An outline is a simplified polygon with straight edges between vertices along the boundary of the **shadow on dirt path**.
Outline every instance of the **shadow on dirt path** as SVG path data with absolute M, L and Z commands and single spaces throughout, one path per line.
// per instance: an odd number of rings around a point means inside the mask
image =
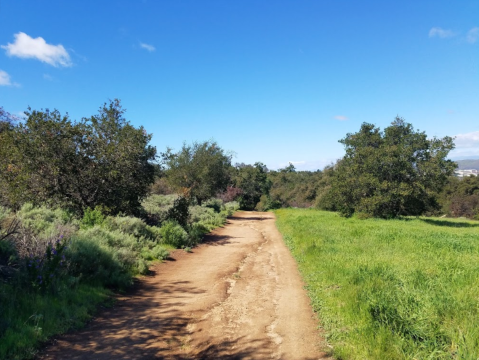
M 120 297 L 113 308 L 104 310 L 84 329 L 61 336 L 39 354 L 38 359 L 279 359 L 312 359 L 327 358 L 327 354 L 321 351 L 324 345 L 317 330 L 317 321 L 310 306 L 295 264 L 274 224 L 274 215 L 270 213 L 239 212 L 228 220 L 228 224 L 206 236 L 203 244 L 193 249 L 192 254 L 179 250 L 172 253 L 171 260 L 152 267 L 152 275 L 141 279 L 133 292 Z

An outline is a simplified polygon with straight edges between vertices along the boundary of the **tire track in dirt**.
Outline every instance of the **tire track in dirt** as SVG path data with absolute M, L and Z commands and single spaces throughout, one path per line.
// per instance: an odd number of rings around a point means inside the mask
M 153 275 L 143 278 L 130 294 L 119 297 L 114 308 L 105 310 L 84 329 L 60 337 L 38 356 L 42 359 L 304 359 L 318 359 L 329 358 L 322 351 L 324 344 L 317 329 L 317 322 L 310 305 L 295 263 L 274 224 L 274 215 L 270 213 L 248 212 L 239 212 L 229 219 L 225 227 L 214 231 L 205 238 L 205 242 L 189 253 L 180 250 L 173 253 L 171 261 L 156 265 L 152 270 Z

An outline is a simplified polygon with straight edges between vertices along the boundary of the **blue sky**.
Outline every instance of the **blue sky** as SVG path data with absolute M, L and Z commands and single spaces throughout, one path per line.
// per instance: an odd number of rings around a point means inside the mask
M 235 162 L 253 163 L 260 160 L 273 169 L 294 163 L 298 169 L 315 170 L 343 156 L 343 149 L 338 140 L 359 129 L 362 122 L 371 122 L 384 129 L 398 115 L 430 136 L 458 136 L 452 158 L 479 157 L 479 0 L 328 1 L 168 0 L 75 1 L 71 0 L 0 0 L 0 106 L 12 113 L 20 113 L 30 106 L 34 109 L 56 108 L 74 119 L 91 116 L 108 99 L 120 98 L 127 111 L 126 116 L 135 126 L 143 125 L 153 136 L 153 143 L 161 153 L 167 146 L 179 149 L 182 143 L 215 139 L 223 149 L 236 152 Z

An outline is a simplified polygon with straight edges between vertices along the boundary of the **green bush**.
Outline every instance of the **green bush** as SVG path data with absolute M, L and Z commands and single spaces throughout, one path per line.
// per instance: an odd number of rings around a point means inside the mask
M 175 200 L 179 197 L 176 195 L 152 195 L 143 200 L 142 206 L 146 213 L 148 218 L 151 223 L 158 224 L 164 222 L 167 218 L 169 210 L 173 207 Z
M 169 244 L 177 248 L 181 248 L 183 246 L 189 246 L 190 244 L 188 233 L 175 221 L 169 220 L 164 223 L 160 230 L 162 237 L 162 243 Z
M 187 226 L 187 232 L 189 236 L 191 244 L 196 244 L 200 242 L 205 234 L 209 232 L 209 230 L 207 227 L 200 223 L 194 223 L 192 224 Z
M 200 223 L 204 226 L 210 230 L 223 225 L 226 219 L 226 213 L 216 213 L 212 208 L 201 206 L 191 206 L 190 209 L 190 216 L 189 223 L 191 224 L 196 223 Z
M 212 198 L 202 204 L 204 205 L 202 206 L 213 209 L 216 213 L 218 213 L 222 210 L 223 206 L 223 201 L 220 199 L 214 198 Z
M 35 236 L 39 236 L 41 238 L 56 238 L 62 235 L 69 235 L 78 229 L 80 223 L 73 216 L 73 215 L 61 209 L 51 209 L 44 206 L 38 207 L 34 207 L 32 204 L 28 203 L 23 205 L 16 215 L 19 220 L 20 220 L 22 227 L 27 228 L 32 231 Z
M 70 276 L 80 279 L 82 282 L 116 288 L 125 288 L 132 284 L 131 271 L 135 264 L 135 260 L 125 263 L 125 257 L 119 255 L 115 249 L 100 244 L 97 237 L 90 237 L 85 232 L 82 235 L 74 236 L 71 240 L 69 248 L 67 250 L 67 257 L 69 264 L 68 272 Z
M 268 195 L 261 195 L 260 200 L 257 204 L 255 208 L 255 210 L 260 211 L 268 211 L 268 210 L 281 208 L 282 206 L 281 202 L 277 200 L 272 200 L 270 196 Z
M 103 223 L 103 227 L 111 231 L 119 231 L 126 234 L 131 235 L 138 239 L 145 238 L 157 242 L 160 236 L 159 228 L 154 226 L 149 226 L 142 220 L 138 218 L 134 217 L 115 216 L 115 217 L 110 216 L 105 219 Z
M 169 252 L 167 248 L 166 248 L 162 245 L 157 245 L 152 248 L 145 247 L 141 250 L 141 254 L 142 258 L 148 261 L 159 259 L 157 260 L 164 260 L 168 258 L 169 256 Z
M 227 216 L 232 216 L 234 212 L 238 210 L 239 208 L 239 203 L 235 201 L 231 201 L 233 202 L 228 202 L 223 205 L 223 208 L 226 213 Z
M 83 217 L 81 221 L 81 224 L 82 228 L 87 228 L 92 227 L 96 225 L 102 225 L 103 222 L 105 218 L 99 206 L 98 206 L 93 209 L 89 208 L 85 209 Z

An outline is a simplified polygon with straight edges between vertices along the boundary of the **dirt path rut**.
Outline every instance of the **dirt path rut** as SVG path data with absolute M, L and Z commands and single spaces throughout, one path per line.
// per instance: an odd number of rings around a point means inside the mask
M 132 294 L 120 298 L 114 308 L 105 310 L 83 330 L 63 336 L 41 354 L 42 359 L 318 359 L 328 358 L 320 350 L 322 345 L 314 315 L 312 311 L 295 263 L 274 224 L 274 215 L 270 213 L 237 212 L 225 227 L 216 230 L 205 238 L 205 242 L 190 253 L 175 250 L 171 260 L 153 267 L 154 276 L 145 277 Z

